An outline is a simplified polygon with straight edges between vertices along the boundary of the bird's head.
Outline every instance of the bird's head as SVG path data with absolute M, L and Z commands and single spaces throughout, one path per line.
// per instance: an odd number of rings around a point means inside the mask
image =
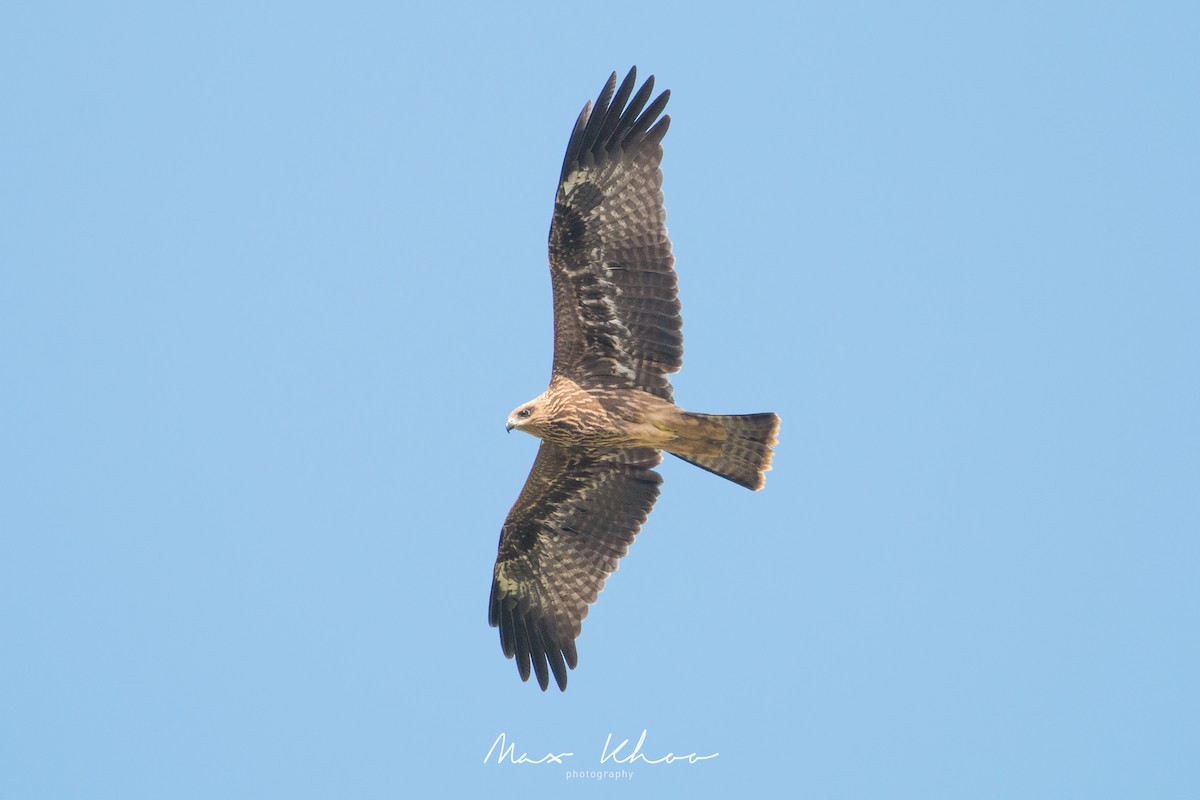
M 540 397 L 519 406 L 513 410 L 508 417 L 506 424 L 506 430 L 510 432 L 515 429 L 538 435 L 539 427 L 542 420 L 543 411 L 542 398 Z

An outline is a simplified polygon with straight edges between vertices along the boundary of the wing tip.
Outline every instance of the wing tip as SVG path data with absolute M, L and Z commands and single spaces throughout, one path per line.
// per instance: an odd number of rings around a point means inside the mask
M 670 90 L 664 90 L 649 105 L 645 105 L 653 91 L 655 76 L 650 74 L 630 100 L 630 96 L 636 83 L 637 67 L 633 65 L 617 89 L 617 71 L 612 72 L 594 102 L 588 101 L 578 117 L 567 146 L 560 176 L 560 183 L 564 182 L 573 170 L 582 164 L 604 158 L 612 147 L 635 148 L 645 141 L 661 142 L 669 127 L 669 116 L 660 117 L 670 97 Z
M 568 671 L 576 669 L 578 657 L 574 639 L 559 640 L 545 623 L 538 620 L 530 613 L 514 613 L 514 609 L 504 607 L 498 596 L 498 585 L 493 584 L 493 597 L 489 611 L 489 625 L 498 628 L 502 651 L 506 658 L 515 660 L 518 673 L 523 682 L 528 682 L 531 676 L 536 677 L 539 688 L 544 692 L 548 690 L 551 676 L 561 692 L 565 692 L 568 680 Z

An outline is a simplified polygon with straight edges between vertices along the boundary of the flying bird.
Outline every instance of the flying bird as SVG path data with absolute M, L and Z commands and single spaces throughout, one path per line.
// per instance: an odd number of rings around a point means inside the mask
M 652 510 L 662 479 L 655 469 L 664 451 L 752 490 L 762 489 L 780 423 L 776 414 L 720 415 L 689 413 L 675 406 L 670 378 L 682 365 L 681 321 L 673 254 L 665 225 L 660 160 L 670 117 L 663 114 L 670 92 L 664 91 L 651 102 L 653 75 L 634 93 L 636 67 L 618 87 L 614 71 L 594 104 L 586 103 L 569 138 L 557 190 L 549 236 L 549 261 L 553 292 L 554 350 L 549 389 L 510 413 L 505 428 L 537 435 L 542 441 L 528 480 L 502 526 L 489 603 L 489 624 L 498 628 L 504 656 L 513 659 L 524 682 L 533 671 L 543 692 L 552 674 L 561 691 L 567 687 L 567 669 L 577 667 L 576 639 L 590 607 Z

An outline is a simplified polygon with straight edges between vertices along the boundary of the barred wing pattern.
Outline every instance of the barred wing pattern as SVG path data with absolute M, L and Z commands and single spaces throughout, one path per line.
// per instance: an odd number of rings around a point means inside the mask
M 670 241 L 667 235 L 661 187 L 661 141 L 669 126 L 670 116 L 661 116 L 670 94 L 665 91 L 647 106 L 654 87 L 651 76 L 630 100 L 637 73 L 631 70 L 618 89 L 613 72 L 593 107 L 589 102 L 578 117 L 564 159 L 549 238 L 549 256 L 553 288 L 555 338 L 553 370 L 586 387 L 637 388 L 672 401 L 672 388 L 667 375 L 678 371 L 682 363 L 681 317 Z
M 565 448 L 543 440 L 527 482 L 503 525 L 489 604 L 489 624 L 499 628 L 503 652 L 507 658 L 515 658 L 522 680 L 528 680 L 532 669 L 541 688 L 546 691 L 551 673 L 561 691 L 566 689 L 568 667 L 573 670 L 578 662 L 575 641 L 589 608 L 644 523 L 658 495 L 661 478 L 652 468 L 662 461 L 659 451 L 650 448 L 600 449 Z

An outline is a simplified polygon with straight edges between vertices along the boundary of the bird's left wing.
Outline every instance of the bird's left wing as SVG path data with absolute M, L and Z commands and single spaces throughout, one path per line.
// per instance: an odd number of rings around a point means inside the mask
M 551 672 L 561 690 L 566 690 L 567 668 L 575 669 L 577 658 L 575 640 L 589 609 L 646 519 L 658 495 L 661 478 L 653 469 L 662 459 L 657 449 L 641 448 L 587 450 L 562 447 L 544 440 L 524 488 L 502 527 L 489 604 L 489 624 L 499 629 L 504 656 L 515 659 L 522 680 L 528 680 L 532 668 L 542 689 L 547 689 Z
M 669 91 L 652 100 L 653 76 L 635 93 L 636 72 L 632 70 L 618 88 L 614 72 L 593 106 L 587 104 L 578 118 L 564 157 L 549 238 L 549 254 L 554 300 L 555 341 L 553 371 L 586 386 L 636 388 L 671 401 L 672 389 L 668 376 L 681 368 L 683 354 L 680 309 L 661 186 L 662 141 L 671 119 L 663 114 Z

